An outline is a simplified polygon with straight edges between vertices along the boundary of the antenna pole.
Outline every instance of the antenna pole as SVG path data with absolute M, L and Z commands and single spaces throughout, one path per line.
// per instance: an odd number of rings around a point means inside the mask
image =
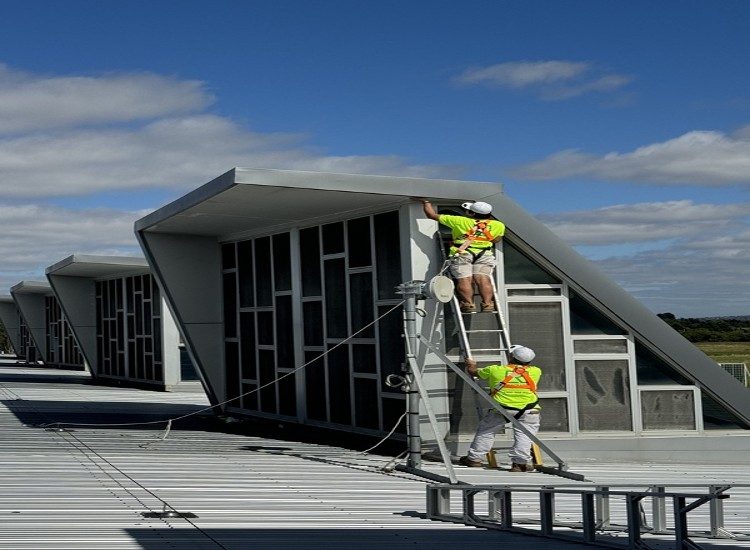
M 416 327 L 416 297 L 424 286 L 424 281 L 410 281 L 399 286 L 405 300 L 403 311 L 406 353 L 406 359 L 405 372 L 407 384 L 407 425 L 408 451 L 407 466 L 414 468 L 421 468 L 422 461 L 421 454 L 421 440 L 419 416 L 419 392 L 415 384 L 415 376 L 412 366 L 417 364 L 415 352 L 419 342 Z

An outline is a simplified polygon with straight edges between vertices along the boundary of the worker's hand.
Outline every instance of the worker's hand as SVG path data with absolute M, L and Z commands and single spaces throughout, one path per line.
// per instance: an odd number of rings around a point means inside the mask
M 466 371 L 471 377 L 476 377 L 478 372 L 477 363 L 476 361 L 470 358 L 465 358 L 464 361 Z

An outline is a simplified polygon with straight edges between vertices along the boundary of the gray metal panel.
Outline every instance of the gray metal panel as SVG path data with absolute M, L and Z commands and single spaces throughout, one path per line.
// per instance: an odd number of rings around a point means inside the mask
M 215 238 L 169 234 L 157 232 L 137 232 L 136 235 L 152 267 L 153 274 L 161 289 L 168 307 L 181 333 L 189 355 L 199 375 L 203 381 L 212 403 L 219 403 L 225 393 L 224 374 L 224 332 L 223 327 L 221 263 L 220 245 Z
M 16 303 L 10 295 L 0 296 L 0 320 L 5 328 L 7 334 L 14 349 L 17 353 L 20 348 L 19 321 L 19 314 Z
M 39 351 L 44 362 L 48 361 L 46 312 L 46 297 L 54 295 L 49 283 L 37 281 L 23 281 L 11 287 L 10 291 L 27 326 L 35 346 Z
M 96 377 L 99 371 L 96 335 L 96 292 L 94 280 L 88 277 L 76 276 L 64 276 L 56 274 L 48 273 L 47 277 L 57 297 L 64 316 L 68 323 L 83 356 L 92 374 Z
M 515 239 L 527 245 L 530 252 L 534 253 L 553 266 L 583 295 L 587 297 L 601 309 L 630 329 L 642 343 L 680 370 L 718 401 L 728 407 L 750 428 L 750 389 L 741 386 L 715 362 L 668 325 L 585 258 L 568 245 L 549 229 L 503 193 L 481 198 L 493 205 L 495 215 L 505 222 Z

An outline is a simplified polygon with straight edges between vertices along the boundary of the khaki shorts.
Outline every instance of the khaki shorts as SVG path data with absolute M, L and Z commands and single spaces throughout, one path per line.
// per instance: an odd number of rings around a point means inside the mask
M 457 279 L 471 277 L 475 275 L 480 275 L 491 276 L 493 269 L 495 268 L 496 262 L 494 255 L 490 250 L 482 254 L 475 262 L 471 253 L 467 252 L 457 254 L 451 257 L 450 271 L 453 277 Z

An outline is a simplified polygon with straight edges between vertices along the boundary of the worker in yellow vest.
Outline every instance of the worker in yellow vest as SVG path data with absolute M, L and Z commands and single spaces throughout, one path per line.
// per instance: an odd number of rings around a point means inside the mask
M 512 414 L 533 436 L 538 432 L 540 423 L 540 408 L 537 395 L 537 385 L 541 376 L 541 369 L 531 364 L 535 356 L 535 352 L 526 346 L 512 345 L 509 350 L 511 363 L 507 365 L 492 365 L 482 368 L 477 368 L 477 362 L 468 358 L 464 361 L 467 373 L 472 376 L 488 380 L 491 396 L 506 412 Z M 482 467 L 482 459 L 492 449 L 497 431 L 509 421 L 494 408 L 488 411 L 480 421 L 474 438 L 466 455 L 459 460 L 460 464 L 471 467 Z M 513 445 L 509 452 L 512 472 L 530 472 L 534 470 L 531 460 L 531 448 L 533 442 L 529 436 L 514 425 L 513 430 Z
M 492 205 L 482 201 L 462 203 L 463 215 L 438 214 L 429 200 L 420 199 L 426 216 L 451 229 L 453 241 L 449 251 L 451 261 L 450 270 L 456 282 L 456 292 L 459 299 L 461 312 L 465 314 L 477 313 L 477 308 L 474 299 L 474 291 L 473 284 L 476 284 L 481 300 L 481 311 L 486 312 L 494 312 L 495 308 L 492 284 L 490 279 L 496 264 L 494 253 L 494 245 L 500 241 L 505 231 L 505 225 L 492 216 Z

